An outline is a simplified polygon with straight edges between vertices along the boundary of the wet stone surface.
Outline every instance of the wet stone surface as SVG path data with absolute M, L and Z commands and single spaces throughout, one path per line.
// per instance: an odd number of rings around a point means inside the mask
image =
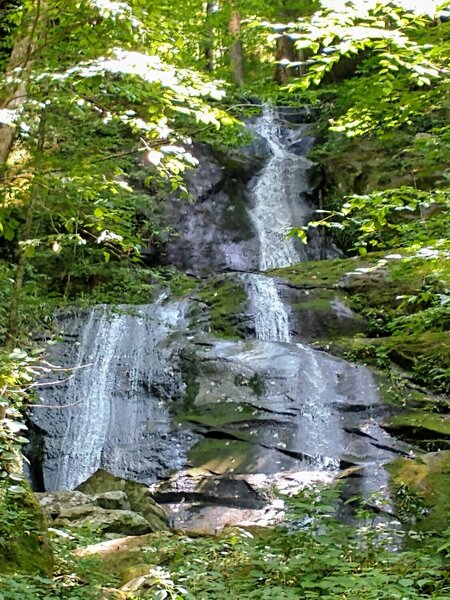
M 114 493 L 126 492 L 132 510 L 149 520 L 141 507 L 153 496 L 166 507 L 172 526 L 199 531 L 214 531 L 230 524 L 273 524 L 284 519 L 284 503 L 272 493 L 273 485 L 288 495 L 315 481 L 327 481 L 344 475 L 348 494 L 359 493 L 367 497 L 374 491 L 389 499 L 386 463 L 397 457 L 408 457 L 411 449 L 382 429 L 379 423 L 391 419 L 393 410 L 383 403 L 372 371 L 311 348 L 307 342 L 364 332 L 364 323 L 352 313 L 335 284 L 315 286 L 315 273 L 307 284 L 269 277 L 260 271 L 340 254 L 327 240 L 314 233 L 306 249 L 299 241 L 284 237 L 291 226 L 305 226 L 314 211 L 317 183 L 312 162 L 303 154 L 312 143 L 309 116 L 286 112 L 278 119 L 268 110 L 252 124 L 256 141 L 243 151 L 218 159 L 206 145 L 193 147 L 200 166 L 187 175 L 187 185 L 195 203 L 168 199 L 168 212 L 175 234 L 167 241 L 165 262 L 200 277 L 192 295 L 175 301 L 161 295 L 154 303 L 140 306 L 97 307 L 89 311 L 74 311 L 56 318 L 63 340 L 48 353 L 50 362 L 75 370 L 61 371 L 41 389 L 43 405 L 29 416 L 33 441 L 29 454 L 32 463 L 30 473 L 36 490 L 72 490 L 97 473 L 96 487 L 79 489 L 96 497 L 96 503 L 66 508 L 66 518 L 114 511 Z M 135 503 L 128 490 L 133 481 L 144 483 Z M 361 273 L 342 282 L 342 286 L 361 286 Z M 233 276 L 211 275 L 231 270 L 244 271 Z M 114 475 L 131 481 L 119 485 Z

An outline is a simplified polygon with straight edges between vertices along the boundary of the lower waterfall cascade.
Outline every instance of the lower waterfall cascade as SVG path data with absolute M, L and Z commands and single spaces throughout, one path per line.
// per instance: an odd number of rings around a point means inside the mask
M 347 467 L 357 466 L 362 476 L 353 484 L 365 494 L 376 491 L 387 497 L 387 478 L 382 465 L 409 448 L 389 436 L 376 422 L 382 408 L 376 380 L 367 367 L 350 363 L 313 348 L 291 331 L 290 310 L 277 279 L 262 271 L 290 266 L 309 259 L 301 242 L 285 236 L 290 227 L 306 225 L 313 212 L 311 175 L 312 161 L 288 149 L 293 140 L 300 140 L 309 131 L 305 125 L 290 125 L 279 119 L 275 110 L 266 109 L 250 128 L 265 141 L 271 153 L 264 166 L 247 185 L 248 215 L 257 239 L 260 254 L 254 258 L 258 271 L 239 274 L 239 278 L 246 291 L 252 333 L 243 340 L 225 340 L 215 337 L 206 327 L 202 332 L 190 326 L 191 299 L 178 300 L 162 295 L 149 305 L 104 307 L 57 316 L 63 342 L 52 351 L 54 359 L 69 367 L 77 366 L 67 379 L 42 388 L 43 407 L 35 409 L 30 418 L 42 460 L 30 468 L 34 486 L 43 491 L 74 489 L 101 467 L 115 475 L 151 485 L 157 500 L 167 505 L 180 527 L 206 519 L 213 529 L 224 524 L 258 521 L 265 510 L 260 491 L 275 484 L 294 490 L 312 480 L 328 479 Z M 192 468 L 202 470 L 201 486 L 197 489 L 186 474 Z M 255 488 L 248 498 L 242 490 L 242 481 Z M 182 497 L 183 509 L 176 503 Z

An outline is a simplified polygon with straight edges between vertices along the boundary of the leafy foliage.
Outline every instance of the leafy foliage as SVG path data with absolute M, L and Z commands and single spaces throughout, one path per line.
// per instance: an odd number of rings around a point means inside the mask
M 358 527 L 345 526 L 333 516 L 338 502 L 335 490 L 319 491 L 309 489 L 293 500 L 290 515 L 290 529 L 269 530 L 259 537 L 243 529 L 227 529 L 220 537 L 155 534 L 147 546 L 133 552 L 135 558 L 147 565 L 146 573 L 131 591 L 122 593 L 125 598 L 171 598 L 175 599 L 214 598 L 315 598 L 330 599 L 354 597 L 363 600 L 433 598 L 442 600 L 448 596 L 450 583 L 445 565 L 446 545 L 441 546 L 440 553 L 431 553 L 424 538 L 419 550 L 393 552 L 387 547 L 396 543 L 382 525 L 372 523 L 363 512 Z M 57 582 L 35 578 L 12 579 L 2 576 L 2 591 L 5 599 L 12 600 L 19 589 L 32 589 L 36 598 L 56 598 L 61 593 L 66 598 L 92 598 L 99 586 L 112 592 L 120 585 L 117 568 L 111 568 L 113 557 L 102 562 L 93 558 L 75 561 L 70 551 L 74 544 L 83 545 L 83 538 L 75 534 L 71 539 L 56 537 L 55 544 L 58 550 L 60 575 Z

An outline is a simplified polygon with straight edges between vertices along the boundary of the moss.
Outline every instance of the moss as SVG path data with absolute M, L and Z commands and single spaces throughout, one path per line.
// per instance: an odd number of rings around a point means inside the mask
M 0 573 L 6 574 L 21 573 L 25 574 L 50 576 L 53 571 L 53 554 L 47 539 L 47 526 L 44 513 L 30 489 L 26 486 L 23 493 L 11 495 L 6 489 L 0 489 L 1 538 L 0 543 Z
M 253 418 L 255 413 L 255 408 L 245 403 L 225 402 L 221 402 L 211 405 L 201 406 L 201 412 L 189 412 L 182 416 L 183 419 L 192 422 L 212 427 L 219 427 L 228 424 L 247 420 Z
M 209 307 L 210 315 L 210 325 L 211 331 L 220 337 L 228 339 L 243 338 L 243 333 L 239 328 L 240 314 L 243 310 L 246 297 L 245 289 L 242 283 L 235 277 L 219 275 L 207 281 L 205 285 L 198 291 L 198 297 Z
M 450 524 L 449 520 L 450 514 L 450 451 L 444 451 L 433 453 L 428 453 L 415 460 L 400 458 L 389 464 L 387 468 L 390 474 L 392 487 L 399 511 L 406 514 L 412 511 L 417 521 L 416 528 L 427 530 L 434 530 L 442 533 Z
M 324 287 L 333 288 L 337 286 L 343 276 L 361 266 L 372 266 L 385 253 L 373 253 L 363 260 L 359 257 L 332 260 L 310 261 L 291 266 L 273 270 L 266 273 L 270 276 L 279 277 L 294 285 L 317 288 Z
M 173 295 L 178 297 L 186 295 L 191 293 L 195 290 L 198 285 L 198 279 L 194 277 L 181 272 L 175 270 L 171 270 L 167 278 L 170 289 Z
M 236 375 L 234 382 L 236 386 L 246 386 L 250 387 L 257 396 L 261 396 L 265 390 L 265 382 L 264 377 L 257 373 L 255 373 L 252 377 L 248 378 L 240 374 Z
M 450 439 L 450 415 L 443 415 L 421 410 L 417 410 L 395 416 L 390 419 L 386 426 L 390 430 L 400 434 L 403 431 L 409 431 L 415 440 L 419 440 L 424 438 L 437 438 L 441 439 L 446 438 Z
M 336 336 L 336 332 L 328 331 L 319 345 L 337 354 L 351 359 L 370 363 L 387 370 L 392 361 L 410 372 L 414 381 L 439 393 L 450 393 L 450 336 L 447 330 L 450 318 L 447 310 L 439 305 L 439 299 L 450 285 L 450 262 L 447 258 L 425 259 L 409 255 L 405 250 L 370 253 L 366 256 L 328 261 L 314 261 L 272 271 L 271 275 L 281 277 L 294 286 L 301 288 L 319 288 L 321 295 L 310 303 L 304 302 L 292 308 L 300 310 L 308 310 L 308 304 L 317 312 L 326 310 L 326 297 L 321 296 L 323 292 L 331 294 L 338 287 L 347 305 L 366 319 L 368 337 Z
M 246 472 L 254 466 L 260 456 L 261 450 L 251 442 L 236 440 L 227 440 L 212 438 L 205 438 L 193 447 L 188 453 L 188 457 L 193 466 L 207 470 L 215 474 L 221 474 L 229 472 L 239 473 L 240 472 Z

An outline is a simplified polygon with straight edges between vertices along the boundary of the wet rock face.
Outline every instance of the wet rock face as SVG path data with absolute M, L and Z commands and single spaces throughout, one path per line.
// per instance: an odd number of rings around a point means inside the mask
M 286 285 L 281 282 L 279 286 L 280 292 L 290 309 L 290 327 L 293 338 L 306 342 L 324 339 L 328 340 L 342 336 L 352 336 L 366 331 L 366 325 L 363 318 L 352 311 L 345 296 L 335 289 L 300 289 Z
M 167 471 L 184 465 L 186 448 L 194 441 L 191 433 L 172 424 L 173 408 L 182 395 L 184 386 L 176 364 L 179 340 L 171 337 L 176 328 L 184 330 L 183 304 L 178 302 L 166 303 L 162 300 L 146 307 L 124 307 L 112 311 L 99 307 L 89 312 L 75 312 L 60 317 L 59 322 L 65 342 L 53 347 L 50 362 L 75 369 L 58 372 L 60 379 L 42 388 L 42 400 L 45 407 L 39 407 L 30 416 L 36 434 L 30 457 L 35 459 L 32 465 L 33 478 L 39 490 L 73 489 L 101 466 L 120 476 L 150 482 Z
M 205 337 L 183 350 L 183 360 L 191 372 L 184 418 L 201 438 L 188 452 L 189 471 L 183 475 L 178 474 L 152 487 L 159 501 L 167 504 L 172 519 L 181 526 L 190 523 L 201 529 L 208 528 L 215 519 L 231 522 L 262 522 L 279 520 L 284 507 L 276 507 L 270 495 L 270 486 L 276 484 L 293 493 L 312 481 L 335 476 L 341 468 L 358 467 L 358 472 L 348 485 L 354 493 L 370 493 L 387 488 L 386 474 L 381 465 L 399 455 L 406 455 L 410 447 L 391 438 L 375 421 L 386 412 L 380 401 L 375 381 L 368 369 L 332 357 L 300 344 L 260 341 L 238 342 L 217 340 Z M 219 506 L 226 516 L 219 518 Z
M 255 267 L 258 244 L 253 227 L 247 213 L 247 201 L 244 179 L 261 167 L 260 150 L 249 149 L 245 154 L 236 152 L 229 157 L 228 168 L 220 163 L 207 146 L 197 146 L 194 153 L 200 165 L 187 173 L 187 188 L 193 199 L 192 203 L 176 199 L 169 200 L 167 204 L 167 217 L 169 226 L 173 229 L 173 234 L 167 243 L 163 259 L 166 264 L 171 264 L 190 273 L 201 275 L 226 269 L 249 270 Z
M 345 362 L 303 345 L 261 341 L 245 342 L 204 341 L 190 348 L 190 361 L 195 363 L 196 378 L 191 383 L 190 403 L 185 416 L 203 437 L 190 451 L 188 455 L 194 467 L 201 467 L 215 473 L 274 473 L 285 470 L 294 471 L 307 471 L 321 469 L 337 470 L 345 463 L 357 464 L 368 462 L 379 456 L 379 451 L 372 443 L 378 439 L 374 429 L 369 435 L 364 430 L 371 417 L 382 410 L 376 385 L 370 371 L 364 367 Z M 396 453 L 395 442 L 386 441 L 387 450 Z

